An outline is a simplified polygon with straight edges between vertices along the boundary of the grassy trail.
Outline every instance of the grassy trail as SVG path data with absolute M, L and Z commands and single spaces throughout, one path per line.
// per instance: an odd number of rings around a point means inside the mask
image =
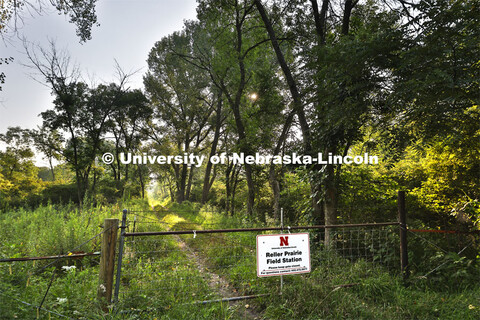
M 239 296 L 238 290 L 234 288 L 230 282 L 223 276 L 212 271 L 212 267 L 208 260 L 210 259 L 202 254 L 205 248 L 193 247 L 189 246 L 180 236 L 176 235 L 174 237 L 178 244 L 179 249 L 186 253 L 187 257 L 190 261 L 194 261 L 197 268 L 204 278 L 212 292 L 215 292 L 220 298 L 231 298 Z M 236 311 L 236 315 L 243 319 L 252 320 L 261 318 L 261 314 L 248 304 L 245 304 L 243 300 L 235 301 L 228 302 Z M 189 226 L 193 226 L 195 231 L 201 228 L 201 225 L 184 219 L 179 216 L 174 214 L 169 214 L 173 216 L 174 220 L 178 220 L 185 221 Z M 219 303 L 219 299 L 204 303 Z M 211 238 L 211 235 L 205 235 Z M 203 303 L 200 300 L 199 303 Z
M 223 302 L 218 300 L 242 295 L 242 291 L 235 287 L 228 277 L 218 271 L 218 265 L 212 262 L 212 257 L 207 254 L 211 248 L 212 243 L 218 244 L 221 236 L 203 235 L 194 236 L 193 231 L 191 235 L 141 236 L 126 239 L 124 268 L 122 268 L 122 282 L 120 292 L 121 310 L 129 310 L 130 316 L 147 312 L 158 315 L 160 319 L 194 318 L 199 319 L 259 319 L 263 318 L 244 301 L 232 302 Z M 130 220 L 135 219 L 136 223 L 136 231 L 201 230 L 203 226 L 189 218 L 188 214 L 179 213 L 172 210 L 166 211 L 161 210 L 148 214 L 136 215 L 133 211 L 130 215 Z M 216 302 L 201 303 L 212 300 Z M 226 238 L 219 242 L 227 242 Z

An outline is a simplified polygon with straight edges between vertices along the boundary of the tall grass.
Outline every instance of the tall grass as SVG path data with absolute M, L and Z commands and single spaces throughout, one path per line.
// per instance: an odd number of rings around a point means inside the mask
M 252 243 L 251 234 L 224 234 L 221 240 L 218 235 L 211 241 L 199 241 L 187 236 L 184 240 L 197 252 L 203 254 L 213 269 L 224 264 L 224 260 L 232 256 L 244 256 L 243 260 L 226 269 L 220 268 L 216 271 L 224 277 L 238 290 L 239 294 L 249 294 L 269 292 L 272 294 L 247 303 L 255 306 L 263 319 L 420 319 L 480 319 L 480 289 L 478 285 L 460 288 L 454 286 L 445 277 L 441 284 L 434 282 L 426 283 L 413 275 L 410 282 L 404 283 L 398 273 L 391 273 L 389 269 L 361 260 L 351 261 L 338 256 L 332 256 L 327 259 L 324 255 L 335 255 L 329 252 L 312 252 L 315 268 L 310 274 L 284 276 L 284 285 L 281 295 L 278 286 L 279 279 L 245 280 L 245 273 L 256 272 L 250 268 L 255 261 L 248 262 L 247 252 Z M 171 210 L 178 212 L 179 216 L 187 221 L 193 221 L 206 228 L 213 225 L 219 228 L 242 227 L 242 219 L 225 218 L 225 215 L 209 208 L 188 203 L 184 205 L 172 205 Z M 217 246 L 220 240 L 231 244 L 228 246 Z M 325 265 L 321 262 L 336 260 L 338 263 Z M 453 261 L 452 268 L 459 262 Z M 446 286 L 450 286 L 448 290 L 444 290 Z M 242 252 L 236 252 L 243 247 Z
M 80 259 L 70 259 L 6 262 L 0 263 L 0 319 L 33 319 L 38 316 L 42 319 L 55 319 L 60 317 L 56 313 L 67 315 L 74 318 L 95 319 L 103 319 L 103 312 L 97 302 L 98 270 L 99 256 Z M 94 252 L 100 250 L 102 226 L 105 218 L 121 218 L 121 208 L 126 207 L 145 209 L 149 205 L 144 201 L 131 201 L 127 203 L 102 207 L 91 207 L 80 209 L 72 205 L 57 206 L 49 205 L 31 209 L 19 209 L 0 213 L 0 259 L 58 255 L 67 254 L 73 251 Z M 42 307 L 55 313 L 40 310 L 38 314 L 35 306 L 39 306 L 44 299 Z
M 190 235 L 181 237 L 189 249 L 202 256 L 204 268 L 225 278 L 239 295 L 270 292 L 268 296 L 238 304 L 216 303 L 201 305 L 190 302 L 206 294 L 214 299 L 220 296 L 208 286 L 208 277 L 199 269 L 195 260 L 174 238 L 159 240 L 135 238 L 134 248 L 125 254 L 120 303 L 115 310 L 105 315 L 96 300 L 98 281 L 98 256 L 80 260 L 63 260 L 47 267 L 50 262 L 28 262 L 0 263 L 0 319 L 35 319 L 38 311 L 22 302 L 38 306 L 45 296 L 53 275 L 54 280 L 45 299 L 43 308 L 78 319 L 243 319 L 246 306 L 255 308 L 258 319 L 480 319 L 480 289 L 474 285 L 461 289 L 448 287 L 452 282 L 442 278 L 435 282 L 413 278 L 408 286 L 396 275 L 381 267 L 372 268 L 372 264 L 362 260 L 351 261 L 340 257 L 325 258 L 325 253 L 312 253 L 312 259 L 316 259 L 315 268 L 310 274 L 285 276 L 283 289 L 280 295 L 278 278 L 256 279 L 254 273 L 255 258 L 251 248 L 253 234 L 222 234 L 202 242 Z M 100 237 L 86 241 L 103 230 L 101 226 L 105 218 L 121 218 L 121 209 L 126 208 L 132 211 L 151 209 L 146 201 L 131 201 L 125 204 L 79 210 L 73 206 L 45 206 L 32 210 L 23 209 L 0 213 L 0 258 L 64 254 L 87 242 L 76 251 L 99 251 Z M 187 228 L 196 229 L 227 228 L 243 227 L 245 223 L 240 217 L 227 217 L 216 209 L 187 202 L 181 205 L 161 203 L 157 209 L 166 208 L 171 210 L 155 213 L 140 213 L 148 223 L 138 223 L 136 231 L 143 231 L 181 228 L 183 223 L 192 223 Z M 221 267 L 233 256 L 244 256 L 236 264 L 227 268 Z M 39 319 L 61 319 L 57 315 L 40 310 Z M 336 266 L 321 264 L 328 259 L 336 259 Z M 165 252 L 161 260 L 155 259 L 156 251 Z M 245 277 L 247 273 L 254 276 Z

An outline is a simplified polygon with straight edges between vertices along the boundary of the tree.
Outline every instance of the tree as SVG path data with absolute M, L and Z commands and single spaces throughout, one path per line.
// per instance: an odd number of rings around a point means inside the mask
M 98 25 L 95 9 L 96 0 L 38 0 L 34 1 L 24 0 L 6 0 L 0 2 L 0 35 L 3 39 L 11 34 L 16 34 L 23 23 L 26 15 L 30 15 L 34 12 L 41 14 L 47 6 L 52 6 L 61 14 L 68 15 L 71 23 L 76 24 L 76 33 L 82 43 L 91 39 L 91 30 L 94 25 Z M 0 57 L 0 66 L 13 61 L 13 57 Z M 0 84 L 3 84 L 5 81 L 6 76 L 4 72 L 0 72 Z M 3 89 L 0 85 L 0 91 Z
M 62 148 L 63 138 L 57 131 L 49 129 L 48 127 L 42 126 L 35 130 L 31 130 L 29 134 L 31 135 L 34 144 L 36 149 L 40 152 L 44 154 L 48 160 L 52 177 L 52 181 L 55 181 L 55 175 L 53 163 L 53 160 L 59 160 L 62 152 Z
M 200 152 L 200 146 L 209 134 L 212 128 L 209 124 L 215 108 L 214 103 L 215 96 L 209 91 L 207 79 L 204 74 L 193 69 L 191 65 L 174 52 L 186 54 L 189 49 L 189 36 L 183 32 L 179 32 L 167 37 L 156 43 L 148 57 L 149 71 L 144 78 L 146 90 L 155 110 L 154 115 L 159 120 L 157 124 L 152 124 L 151 137 L 160 145 L 163 140 L 174 144 L 173 152 L 177 154 Z M 194 168 L 188 168 L 188 163 L 178 164 L 173 163 L 172 167 L 175 175 L 176 187 L 176 201 L 180 203 L 188 199 Z M 160 137 L 157 132 L 164 132 Z
M 37 1 L 21 0 L 7 0 L 0 3 L 0 34 L 3 38 L 9 33 L 16 33 L 22 25 L 26 15 L 30 15 L 34 12 L 40 14 L 45 11 L 47 6 L 53 6 L 58 13 L 69 17 L 69 22 L 75 24 L 77 29 L 76 32 L 82 43 L 91 39 L 91 30 L 93 26 L 97 24 L 97 19 L 95 9 L 96 0 L 41 0 Z
M 52 90 L 54 98 L 54 108 L 41 113 L 44 122 L 43 127 L 47 128 L 52 131 L 58 131 L 65 139 L 65 144 L 61 149 L 61 154 L 74 170 L 77 189 L 78 202 L 81 204 L 85 196 L 94 197 L 96 192 L 97 171 L 94 165 L 96 158 L 105 147 L 104 137 L 109 130 L 116 135 L 116 154 L 120 152 L 122 147 L 133 149 L 137 148 L 140 142 L 135 130 L 139 126 L 139 122 L 149 117 L 150 111 L 146 104 L 146 100 L 143 94 L 138 90 L 130 91 L 124 87 L 129 75 L 122 74 L 118 84 L 112 83 L 107 85 L 101 84 L 93 88 L 79 80 L 80 74 L 78 68 L 71 65 L 69 54 L 58 50 L 52 41 L 48 50 L 42 48 L 32 49 L 27 47 L 27 55 L 32 65 L 40 74 Z M 132 120 L 134 125 L 133 130 L 129 132 L 129 125 L 125 121 Z M 120 180 L 120 172 L 115 172 L 113 165 L 115 180 Z M 89 177 L 93 169 L 93 182 L 91 185 Z M 125 178 L 128 179 L 128 167 L 126 167 Z M 124 141 L 124 146 L 120 145 Z
M 478 13 L 478 1 L 456 1 L 452 2 L 441 0 L 433 3 L 429 2 L 421 2 L 415 7 L 419 13 L 416 19 L 421 25 L 421 29 L 412 34 L 405 49 L 401 54 L 402 61 L 395 70 L 392 76 L 395 80 L 393 89 L 395 94 L 396 103 L 401 107 L 402 124 L 409 123 L 409 128 L 414 128 L 417 135 L 427 139 L 439 136 L 446 136 L 471 123 L 476 123 L 476 118 L 473 113 L 467 110 L 480 103 L 480 78 L 479 74 L 480 66 L 478 59 L 480 52 L 478 45 L 480 37 L 480 19 Z
M 0 206 L 3 208 L 10 206 L 14 207 L 21 205 L 28 204 L 28 201 L 39 194 L 43 187 L 41 182 L 37 175 L 38 171 L 32 160 L 34 154 L 30 147 L 31 139 L 28 131 L 19 127 L 9 127 L 6 133 L 0 135 L 0 141 L 7 144 L 6 151 L 0 151 Z
M 113 173 L 113 177 L 117 184 L 117 187 L 122 194 L 125 185 L 130 178 L 129 174 L 131 170 L 129 165 L 125 164 L 123 168 L 120 159 L 120 153 L 138 152 L 146 134 L 144 129 L 151 120 L 153 110 L 144 94 L 139 89 L 133 90 L 115 88 L 116 94 L 116 99 L 112 103 L 113 108 L 108 116 L 107 132 L 112 134 L 114 141 L 113 150 L 110 150 L 108 144 L 102 149 L 105 151 L 114 152 L 116 161 L 109 165 Z M 142 195 L 144 192 L 144 179 L 148 174 L 140 175 L 140 183 L 142 187 Z M 137 172 L 142 173 L 139 165 Z M 125 74 L 121 78 L 125 79 Z
M 276 134 L 285 104 L 273 99 L 280 89 L 275 87 L 275 82 L 278 78 L 272 53 L 264 45 L 267 41 L 263 32 L 259 31 L 258 25 L 258 19 L 251 1 L 226 1 L 219 4 L 213 1 L 202 1 L 199 5 L 198 14 L 199 22 L 194 37 L 195 45 L 193 55 L 185 58 L 203 71 L 208 72 L 213 85 L 221 91 L 233 117 L 233 124 L 237 138 L 237 151 L 249 156 L 258 151 L 262 151 L 262 144 L 270 146 L 273 138 Z M 248 215 L 253 216 L 256 190 L 254 179 L 255 170 L 251 164 L 245 163 L 243 169 L 248 188 L 247 207 Z M 252 92 L 261 99 L 252 98 Z M 267 88 L 272 89 L 271 93 Z
M 216 104 L 215 113 L 212 124 L 213 130 L 213 138 L 210 144 L 210 148 L 209 159 L 211 159 L 217 152 L 218 147 L 220 139 L 221 131 L 225 121 L 224 111 L 223 107 L 224 101 L 223 101 L 221 92 L 219 92 L 216 99 Z M 216 173 L 212 174 L 213 163 L 209 160 L 206 165 L 203 183 L 202 193 L 202 197 L 201 202 L 205 204 L 208 199 L 210 190 L 212 186 L 215 179 Z
M 341 4 L 342 16 L 338 19 L 334 13 L 330 2 L 324 0 L 320 8 L 316 0 L 310 1 L 310 6 L 302 2 L 280 2 L 272 7 L 270 14 L 260 0 L 255 0 L 255 5 L 261 17 L 285 77 L 300 125 L 303 142 L 303 153 L 313 155 L 318 153 L 347 155 L 353 143 L 361 138 L 361 127 L 385 106 L 385 88 L 399 48 L 401 35 L 396 29 L 399 19 L 396 11 L 382 11 L 373 1 L 361 6 L 357 1 L 347 0 Z M 314 165 L 309 167 L 312 184 L 312 194 L 315 222 L 336 223 L 341 165 Z M 290 50 L 297 53 L 296 59 L 288 59 L 278 40 L 278 34 L 290 34 Z M 330 234 L 326 232 L 326 243 L 330 242 Z M 324 207 L 319 207 L 320 199 Z M 284 13 L 279 17 L 278 12 Z M 275 25 L 272 21 L 278 21 Z
M 86 84 L 79 82 L 80 73 L 77 67 L 72 65 L 70 61 L 70 56 L 65 52 L 59 51 L 53 41 L 50 41 L 50 46 L 48 50 L 40 47 L 34 48 L 30 48 L 25 44 L 27 56 L 31 64 L 31 68 L 40 73 L 40 75 L 51 89 L 55 98 L 54 103 L 54 110 L 50 110 L 40 113 L 44 121 L 44 126 L 54 130 L 63 130 L 69 134 L 68 146 L 65 150 L 63 155 L 72 166 L 75 172 L 78 202 L 82 204 L 84 186 L 82 184 L 80 164 L 80 147 L 81 141 L 78 137 L 80 133 L 78 132 L 77 127 L 79 123 L 79 116 L 77 111 L 85 105 L 88 88 Z

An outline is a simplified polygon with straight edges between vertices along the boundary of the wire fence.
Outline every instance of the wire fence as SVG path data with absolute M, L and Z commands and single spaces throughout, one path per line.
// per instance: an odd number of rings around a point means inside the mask
M 136 212 L 130 212 L 128 216 L 128 232 L 125 238 L 125 243 L 120 281 L 120 293 L 119 300 L 125 310 L 142 306 L 147 310 L 157 311 L 181 304 L 193 304 L 251 298 L 280 293 L 283 286 L 287 286 L 299 278 L 303 281 L 310 281 L 310 274 L 290 276 L 258 278 L 256 268 L 256 236 L 282 232 L 271 228 L 252 228 L 248 225 L 243 229 L 221 229 L 225 224 L 207 223 L 194 223 L 186 221 L 174 212 L 151 212 L 151 216 Z M 328 231 L 332 240 L 329 245 L 325 244 L 325 229 L 309 227 L 284 227 L 284 233 L 295 232 L 309 232 L 310 238 L 312 273 L 334 274 L 343 282 L 337 285 L 347 285 L 358 282 L 362 277 L 366 277 L 377 268 L 392 270 L 399 270 L 398 222 L 384 225 L 343 226 Z
M 102 235 L 103 231 L 73 248 L 67 254 L 55 256 L 4 258 L 0 260 L 0 319 L 78 319 L 89 313 L 92 306 L 97 306 L 96 297 L 96 288 L 98 284 L 99 256 L 100 252 L 85 253 L 80 250 L 87 250 L 89 243 Z
M 201 215 L 197 213 L 164 210 L 160 211 L 130 211 L 126 217 L 126 227 L 119 239 L 124 241 L 123 251 L 117 242 L 117 254 L 121 255 L 122 265 L 117 271 L 120 294 L 115 301 L 114 315 L 124 319 L 125 313 L 135 313 L 134 319 L 150 314 L 161 314 L 174 307 L 208 305 L 213 302 L 241 300 L 255 298 L 260 301 L 270 295 L 279 295 L 284 291 L 299 285 L 320 286 L 325 279 L 335 279 L 334 288 L 355 286 L 381 272 L 400 273 L 400 230 L 398 222 L 371 224 L 339 225 L 334 227 L 312 226 L 259 227 L 248 223 L 238 229 L 238 221 L 230 224 L 228 219 L 219 220 L 211 217 L 222 216 L 214 212 L 203 211 Z M 102 313 L 102 306 L 97 297 L 99 278 L 99 252 L 81 253 L 87 246 L 110 230 L 103 231 L 78 245 L 66 254 L 60 256 L 0 259 L 0 319 L 53 318 L 88 319 L 94 307 L 97 316 Z M 423 230 L 409 229 L 408 234 L 408 255 L 412 281 L 420 285 L 425 284 L 432 288 L 475 285 L 479 280 L 478 255 L 480 244 L 479 233 L 438 230 Z M 308 232 L 310 241 L 311 272 L 299 275 L 285 275 L 281 277 L 257 277 L 256 236 L 262 235 Z
M 480 277 L 479 260 L 480 238 L 480 233 L 476 232 L 466 232 L 450 230 L 440 230 L 410 229 L 408 234 L 409 236 L 409 245 L 410 263 L 414 282 L 423 282 L 439 289 L 455 287 L 462 288 L 478 285 L 478 280 Z

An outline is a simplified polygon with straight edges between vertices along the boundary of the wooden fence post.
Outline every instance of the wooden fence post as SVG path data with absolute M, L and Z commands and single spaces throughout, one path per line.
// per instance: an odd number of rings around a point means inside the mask
M 115 261 L 115 253 L 118 225 L 118 219 L 104 219 L 104 232 L 102 240 L 99 275 L 99 285 L 97 291 L 97 296 L 102 305 L 103 309 L 106 310 L 106 306 L 111 303 L 113 284 Z
M 128 213 L 127 209 L 124 209 L 123 212 L 122 216 L 121 233 L 119 244 L 119 249 L 117 267 L 116 283 L 115 284 L 114 298 L 113 302 L 116 303 L 118 302 L 118 299 L 120 284 L 123 254 L 123 250 L 124 246 L 126 228 L 127 214 Z
M 408 253 L 407 244 L 407 233 L 406 216 L 405 195 L 405 191 L 398 191 L 398 197 L 397 199 L 398 203 L 398 207 L 400 234 L 400 255 L 401 269 L 402 275 L 404 280 L 407 280 L 409 276 Z

